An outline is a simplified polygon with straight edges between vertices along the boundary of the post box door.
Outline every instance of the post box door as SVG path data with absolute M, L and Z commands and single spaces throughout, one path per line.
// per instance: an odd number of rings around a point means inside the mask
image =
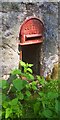
M 43 42 L 43 31 L 44 27 L 42 21 L 39 21 L 41 20 L 35 17 L 32 17 L 24 21 L 22 25 L 21 26 L 19 36 L 20 41 L 20 45 L 24 45 L 35 44 Z

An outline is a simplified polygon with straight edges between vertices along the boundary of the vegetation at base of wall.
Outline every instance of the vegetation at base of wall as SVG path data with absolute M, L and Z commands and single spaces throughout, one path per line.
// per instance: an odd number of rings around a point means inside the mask
M 0 114 L 1 120 L 5 120 L 26 119 L 26 118 L 30 119 L 34 119 L 34 118 L 38 119 L 42 118 L 47 119 L 45 118 L 50 119 L 59 119 L 60 117 L 60 87 L 59 89 L 60 85 L 60 81 L 59 80 L 55 80 L 49 79 L 51 80 L 46 81 L 42 75 L 42 77 L 38 75 L 34 76 L 33 73 L 32 69 L 30 68 L 34 65 L 26 63 L 22 61 L 20 61 L 20 69 L 16 69 L 11 71 L 10 78 L 9 76 L 8 80 L 0 80 L 0 91 L 2 88 L 2 95 L 0 92 L 0 98 L 2 98 L 2 111 L 0 110 Z M 1 109 L 1 103 L 0 105 L 0 109 Z

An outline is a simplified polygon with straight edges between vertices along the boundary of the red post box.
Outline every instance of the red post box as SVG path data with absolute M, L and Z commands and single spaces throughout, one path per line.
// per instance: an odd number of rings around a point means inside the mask
M 42 21 L 36 17 L 31 17 L 27 19 L 22 23 L 22 24 L 20 28 L 19 37 L 20 42 L 19 43 L 20 48 L 21 46 L 20 59 L 21 59 L 26 62 L 34 64 L 34 66 L 35 68 L 34 67 L 35 71 L 40 71 L 39 68 L 40 65 L 39 64 L 40 55 L 38 54 L 40 54 L 41 44 L 43 42 L 43 38 L 44 26 Z M 38 74 L 38 72 L 35 73 Z

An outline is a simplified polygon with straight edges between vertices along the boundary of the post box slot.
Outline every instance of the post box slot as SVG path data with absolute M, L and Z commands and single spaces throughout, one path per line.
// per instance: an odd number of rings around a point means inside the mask
M 33 34 L 31 35 L 26 35 L 25 37 L 26 41 L 30 40 L 34 40 L 41 39 L 42 35 L 43 34 Z

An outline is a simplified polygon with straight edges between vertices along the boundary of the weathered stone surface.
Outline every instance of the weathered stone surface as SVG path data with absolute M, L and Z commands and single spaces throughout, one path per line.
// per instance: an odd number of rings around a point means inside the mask
M 60 1 L 58 4 L 58 50 L 59 60 L 59 64 L 60 62 Z
M 0 7 L 0 16 L 2 16 L 2 58 L 1 65 L 2 73 L 1 75 L 3 76 L 9 74 L 11 69 L 16 68 L 14 67 L 18 67 L 19 58 L 18 53 L 18 49 L 16 37 L 18 36 L 19 30 L 21 24 L 25 19 L 26 18 L 30 16 L 36 16 L 41 19 L 43 19 L 45 28 L 44 35 L 45 38 L 44 41 L 41 51 L 41 55 L 39 56 L 41 56 L 40 63 L 42 67 L 42 70 L 44 74 L 44 76 L 46 76 L 48 71 L 52 71 L 52 70 L 54 63 L 58 62 L 58 41 L 59 43 L 58 38 L 58 3 L 56 2 L 39 2 L 38 4 L 38 1 L 34 3 L 35 2 L 29 3 L 29 0 L 28 3 L 19 2 L 21 3 L 19 3 L 15 2 L 17 3 L 13 3 L 9 2 L 7 3 L 2 2 L 2 10 Z M 48 65 L 49 63 L 50 67 Z
M 54 65 L 58 63 L 58 55 L 55 54 L 55 55 L 49 57 L 48 59 L 44 58 L 45 62 L 45 67 L 44 76 L 45 78 L 48 74 L 52 73 L 52 71 L 54 67 Z
M 26 3 L 27 2 L 31 3 L 34 2 L 32 3 L 41 2 L 59 2 L 60 0 L 2 0 L 3 3 L 4 2 L 22 2 Z M 1 1 L 1 0 L 0 0 L 0 1 Z

